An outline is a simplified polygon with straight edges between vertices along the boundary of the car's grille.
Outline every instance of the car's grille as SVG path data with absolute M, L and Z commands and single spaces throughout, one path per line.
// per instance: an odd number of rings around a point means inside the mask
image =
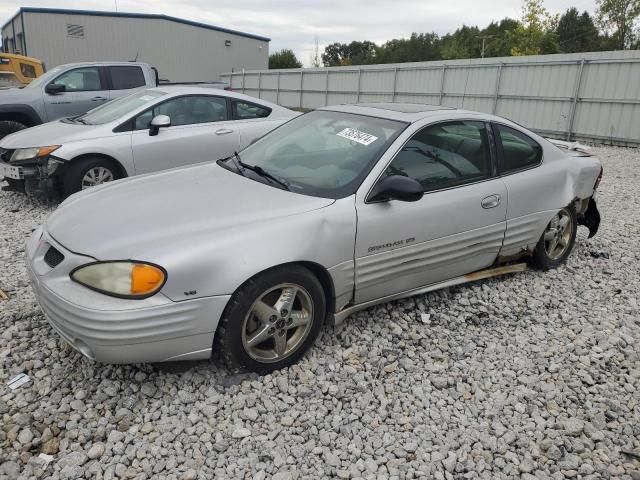
M 10 159 L 14 152 L 14 150 L 4 149 L 0 148 L 0 161 L 7 162 L 7 164 L 10 160 Z
M 50 268 L 54 268 L 60 264 L 64 259 L 64 255 L 52 246 L 51 246 L 46 253 L 44 257 L 44 261 Z

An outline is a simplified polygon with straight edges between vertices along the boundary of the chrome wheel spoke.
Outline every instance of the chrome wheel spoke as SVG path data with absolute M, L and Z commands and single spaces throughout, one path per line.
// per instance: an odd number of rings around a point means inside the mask
M 254 315 L 264 324 L 275 321 L 278 317 L 278 312 L 275 308 L 268 305 L 262 301 L 258 301 L 254 306 L 253 311 Z
M 556 234 L 556 230 L 554 229 L 550 229 L 545 233 L 544 238 L 547 241 L 549 241 L 555 238 Z
M 547 251 L 550 256 L 554 256 L 553 254 L 558 244 L 558 240 L 554 237 L 550 242 L 550 243 L 549 247 Z
M 297 327 L 303 326 L 308 324 L 311 320 L 311 316 L 308 312 L 304 311 L 295 311 L 290 316 L 291 323 L 287 323 L 287 328 L 291 329 Z
M 97 167 L 91 169 L 87 171 L 81 182 L 82 188 L 93 187 L 104 183 L 109 182 L 114 180 L 113 174 L 108 168 L 102 167 Z
M 282 333 L 278 331 L 274 336 L 274 352 L 278 357 L 282 357 L 286 353 L 287 349 L 287 337 L 286 332 Z
M 288 316 L 288 314 L 292 312 L 294 302 L 298 291 L 296 287 L 288 287 L 283 289 L 280 296 L 276 302 L 274 306 L 277 311 L 284 317 Z
M 259 329 L 247 338 L 247 345 L 250 347 L 254 347 L 260 344 L 266 340 L 271 336 L 270 331 L 273 327 L 269 325 L 262 325 Z

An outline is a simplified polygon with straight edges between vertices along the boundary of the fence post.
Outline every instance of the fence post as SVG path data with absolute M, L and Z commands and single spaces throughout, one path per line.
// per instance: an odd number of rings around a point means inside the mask
M 258 75 L 258 98 L 261 98 L 261 84 L 262 72 L 259 72 Z
M 303 104 L 303 86 L 304 72 L 305 71 L 301 70 L 300 74 L 300 89 L 299 104 L 299 108 L 302 108 Z
M 497 73 L 496 84 L 492 113 L 495 114 L 497 110 L 497 105 L 499 98 L 499 94 L 501 79 L 503 64 L 504 63 L 500 63 Z
M 577 103 L 580 89 L 583 70 L 585 62 L 584 57 L 580 62 L 579 70 L 576 76 L 574 91 L 570 113 L 568 122 L 567 137 L 566 136 L 567 141 L 571 141 L 572 134 Z
M 280 78 L 281 74 L 279 71 L 277 74 L 276 99 L 276 104 L 280 105 Z
M 325 98 L 324 105 L 327 106 L 328 104 L 329 84 L 329 77 L 330 71 L 327 67 L 326 73 L 325 84 Z
M 445 63 L 442 68 L 441 82 L 439 98 L 439 105 L 442 105 L 443 98 L 445 94 L 444 91 L 445 79 L 447 66 Z
M 245 91 L 245 71 L 243 68 L 242 77 L 242 92 L 244 95 Z
M 358 70 L 358 79 L 357 90 L 356 103 L 359 103 L 360 99 L 361 82 L 362 70 L 360 67 Z
M 393 85 L 392 90 L 392 103 L 394 103 L 396 94 L 397 80 L 398 69 L 396 66 L 394 69 Z

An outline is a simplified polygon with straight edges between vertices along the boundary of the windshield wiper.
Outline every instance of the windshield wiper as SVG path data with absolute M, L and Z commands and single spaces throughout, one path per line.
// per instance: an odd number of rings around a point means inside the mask
M 234 152 L 234 154 L 228 158 L 233 158 L 237 168 L 239 165 L 244 170 L 249 170 L 267 179 L 280 185 L 284 190 L 290 191 L 289 184 L 284 180 L 279 178 L 268 172 L 261 167 L 256 165 L 251 165 L 247 164 L 242 161 L 238 152 Z M 243 176 L 247 176 L 245 174 L 241 172 Z M 237 169 L 240 171 L 240 168 Z

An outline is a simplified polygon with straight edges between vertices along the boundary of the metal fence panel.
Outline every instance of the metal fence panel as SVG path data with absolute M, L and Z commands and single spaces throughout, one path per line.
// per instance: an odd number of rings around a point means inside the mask
M 511 119 L 545 135 L 568 139 L 587 140 L 622 145 L 640 146 L 640 51 L 616 51 L 558 55 L 480 59 L 324 68 L 236 72 L 224 74 L 232 89 L 289 107 L 310 109 L 332 104 L 374 102 L 398 102 L 434 104 L 492 113 Z

